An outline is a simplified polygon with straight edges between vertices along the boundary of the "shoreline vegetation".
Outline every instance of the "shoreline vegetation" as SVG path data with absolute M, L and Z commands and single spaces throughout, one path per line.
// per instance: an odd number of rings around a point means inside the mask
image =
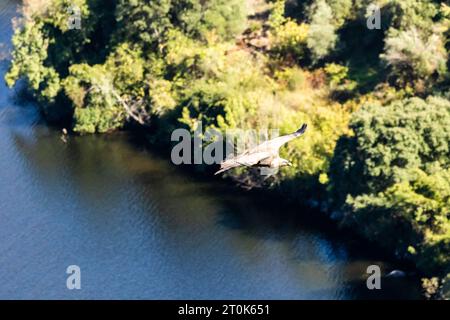
M 226 173 L 227 177 L 248 188 L 258 187 L 278 194 L 284 199 L 318 208 L 338 224 L 353 231 L 401 260 L 413 262 L 423 278 L 425 296 L 434 299 L 450 299 L 450 79 L 449 66 L 450 8 L 443 1 L 421 0 L 390 0 L 376 1 L 354 0 L 209 0 L 131 0 L 23 0 L 22 16 L 14 21 L 12 62 L 5 79 L 10 88 L 22 78 L 50 122 L 69 127 L 74 134 L 106 133 L 133 125 L 139 126 L 154 145 L 171 148 L 171 131 L 182 127 L 194 132 L 200 120 L 205 130 L 250 129 L 280 129 L 280 134 L 293 133 L 301 123 L 308 123 L 308 134 L 283 148 L 281 156 L 292 160 L 294 166 L 282 169 L 274 178 L 261 181 L 259 175 L 250 170 L 237 170 Z M 367 29 L 370 3 L 378 4 L 381 29 Z M 75 17 L 69 8 L 75 6 L 79 9 L 81 29 L 70 29 L 68 22 Z M 211 172 L 217 167 L 197 166 L 199 170 Z

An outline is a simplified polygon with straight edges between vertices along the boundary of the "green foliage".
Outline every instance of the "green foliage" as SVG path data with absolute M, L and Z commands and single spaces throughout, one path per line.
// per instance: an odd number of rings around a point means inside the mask
M 181 102 L 183 109 L 180 121 L 192 130 L 196 128 L 198 121 L 202 121 L 203 129 L 214 128 L 223 131 L 230 129 L 252 130 L 267 129 L 279 129 L 279 134 L 286 134 L 295 131 L 300 123 L 308 123 L 309 127 L 308 134 L 284 147 L 281 154 L 293 161 L 293 167 L 284 169 L 277 175 L 276 181 L 291 197 L 303 191 L 299 198 L 305 199 L 313 194 L 316 189 L 320 187 L 319 176 L 327 172 L 336 142 L 340 135 L 347 132 L 349 112 L 337 104 L 329 106 L 324 103 L 313 108 L 303 105 L 300 99 L 293 110 L 288 104 L 293 102 L 292 94 L 304 83 L 306 77 L 301 70 L 294 68 L 281 71 L 276 73 L 277 84 L 264 73 L 264 61 L 251 57 L 246 51 L 237 51 L 226 54 L 222 50 L 222 55 L 215 51 L 216 63 L 220 63 L 221 68 L 198 61 L 200 74 L 204 75 L 202 79 L 191 82 L 189 88 L 183 90 Z M 229 175 L 236 176 L 242 173 L 232 171 Z M 280 85 L 287 88 L 284 92 Z M 208 71 L 211 66 L 214 72 Z
M 390 0 L 384 5 L 382 14 L 389 16 L 389 25 L 393 28 L 401 30 L 407 30 L 412 28 L 416 28 L 419 30 L 431 32 L 433 28 L 433 19 L 438 12 L 438 7 L 433 1 L 427 0 Z
M 271 41 L 272 49 L 274 53 L 283 57 L 290 57 L 296 60 L 300 60 L 304 56 L 306 47 L 306 43 L 308 34 L 308 26 L 305 24 L 298 24 L 292 20 L 288 20 L 283 24 L 279 25 L 275 30 Z
M 116 14 L 116 19 L 118 23 L 118 42 L 123 38 L 125 38 L 137 43 L 142 43 L 143 46 L 153 46 L 162 42 L 164 33 L 171 25 L 170 17 L 171 1 L 169 0 L 144 1 L 140 0 L 129 1 L 125 0 L 119 0 L 117 5 Z
M 336 104 L 332 105 L 316 105 L 313 109 L 306 106 L 299 106 L 297 111 L 284 120 L 283 130 L 281 134 L 296 131 L 295 126 L 303 122 L 308 123 L 308 134 L 301 139 L 296 140 L 287 145 L 282 152 L 285 156 L 293 161 L 293 166 L 281 172 L 282 179 L 288 181 L 291 188 L 290 192 L 300 199 L 321 199 L 322 195 L 316 192 L 321 186 L 329 169 L 330 161 L 332 158 L 336 143 L 340 136 L 348 132 L 348 128 L 349 112 L 340 105 Z
M 334 87 L 340 84 L 347 78 L 348 74 L 348 67 L 343 66 L 333 63 L 329 64 L 327 64 L 324 69 L 327 74 L 329 78 L 330 85 Z
M 19 78 L 25 79 L 34 95 L 41 104 L 45 113 L 49 119 L 61 121 L 73 112 L 72 107 L 65 101 L 61 95 L 63 87 L 62 83 L 68 72 L 69 66 L 79 60 L 85 60 L 95 45 L 91 44 L 92 39 L 96 43 L 102 45 L 101 37 L 92 36 L 96 27 L 102 28 L 98 22 L 102 17 L 108 22 L 103 13 L 93 14 L 86 0 L 44 0 L 36 2 L 30 1 L 25 3 L 22 9 L 22 16 L 19 20 L 13 38 L 13 44 L 15 49 L 12 53 L 13 57 L 9 71 L 4 78 L 9 86 L 13 86 Z M 69 30 L 68 25 L 70 14 L 68 7 L 77 6 L 80 10 L 81 17 L 83 22 L 81 30 Z M 100 1 L 92 0 L 89 5 L 94 6 Z M 95 51 L 96 56 L 101 56 L 102 50 Z
M 345 21 L 351 17 L 352 13 L 353 1 L 351 0 L 326 0 L 327 3 L 331 9 L 333 13 L 334 19 L 333 18 L 334 24 L 337 28 L 338 28 L 342 26 L 345 22 Z
M 73 110 L 74 130 L 81 133 L 105 132 L 122 127 L 127 119 L 122 101 L 143 101 L 142 111 L 160 115 L 176 107 L 178 94 L 176 89 L 189 80 L 202 76 L 198 62 L 214 64 L 216 57 L 211 56 L 213 50 L 204 45 L 213 43 L 217 37 L 224 41 L 233 39 L 246 26 L 246 6 L 239 0 L 214 0 L 206 2 L 198 0 L 152 1 L 137 0 L 133 1 L 111 0 L 118 29 L 109 19 L 110 12 L 98 5 L 99 1 L 88 1 L 49 0 L 38 10 L 34 8 L 27 9 L 27 17 L 23 22 L 23 27 L 17 29 L 13 42 L 15 48 L 11 68 L 5 79 L 10 87 L 20 78 L 26 78 L 35 94 L 45 106 L 55 102 L 61 92 L 73 104 L 64 107 Z M 69 13 L 68 8 L 74 4 L 81 9 L 82 30 L 68 30 Z M 111 37 L 109 44 L 105 42 L 105 28 L 110 28 Z M 103 44 L 103 48 L 95 51 L 97 43 Z M 214 72 L 212 66 L 207 72 Z M 109 22 L 108 26 L 102 24 Z
M 413 254 L 413 258 L 420 269 L 436 272 L 443 272 L 450 261 L 449 253 L 450 229 L 450 220 L 448 215 L 450 208 L 450 171 L 446 170 L 441 173 L 427 174 L 420 169 L 409 174 L 411 180 L 397 183 L 378 194 L 365 194 L 354 198 L 350 196 L 347 200 L 348 207 L 355 213 L 345 217 L 344 223 L 354 225 L 361 229 L 364 234 L 375 241 L 388 238 L 390 234 L 397 233 L 403 235 L 398 238 L 393 238 L 389 241 L 383 241 L 383 245 L 396 247 L 398 255 Z
M 59 79 L 58 75 L 52 67 L 47 67 L 43 64 L 47 57 L 48 41 L 44 36 L 42 30 L 42 24 L 34 24 L 26 26 L 15 34 L 13 40 L 13 45 L 17 48 L 13 53 L 13 61 L 9 71 L 5 77 L 6 82 L 11 88 L 20 77 L 25 77 L 33 90 L 41 90 L 41 98 L 50 100 L 55 97 L 59 90 Z
M 205 38 L 209 32 L 213 32 L 225 40 L 231 40 L 245 28 L 246 22 L 246 8 L 245 3 L 239 0 L 212 0 L 208 1 L 194 0 L 178 0 L 174 1 L 166 0 L 147 1 L 143 0 L 136 0 L 132 1 L 124 0 L 119 0 L 117 8 L 117 20 L 119 24 L 119 33 L 123 33 L 121 37 L 125 37 L 134 41 L 141 43 L 154 49 L 163 45 L 166 33 L 171 30 L 177 29 L 188 36 L 196 38 Z
M 269 25 L 271 29 L 275 30 L 282 26 L 287 20 L 285 16 L 285 0 L 277 0 L 275 1 L 274 1 L 268 21 L 268 25 Z
M 307 46 L 311 52 L 314 61 L 318 61 L 328 55 L 334 48 L 337 40 L 336 29 L 333 23 L 333 13 L 329 5 L 323 0 L 317 0 L 313 6 L 307 42 Z
M 274 2 L 268 21 L 268 24 L 271 29 L 271 35 L 270 39 L 271 45 L 271 50 L 277 57 L 281 57 L 283 59 L 292 59 L 298 61 L 305 55 L 306 46 L 306 42 L 308 34 L 308 25 L 304 23 L 300 24 L 288 17 L 285 17 L 285 0 L 278 0 Z
M 183 114 L 186 123 L 188 113 L 190 118 L 203 121 L 204 125 L 211 125 L 222 129 L 233 128 L 247 129 L 255 125 L 263 127 L 267 124 L 265 117 L 258 117 L 256 112 L 263 111 L 259 107 L 267 97 L 271 95 L 272 83 L 269 78 L 261 72 L 261 62 L 255 61 L 247 52 L 239 51 L 228 54 L 219 47 L 214 55 L 217 60 L 207 62 L 203 60 L 199 63 L 201 73 L 205 76 L 191 84 L 189 88 L 183 91 L 183 104 L 186 110 Z M 264 122 L 258 124 L 259 120 Z
M 232 40 L 235 36 L 239 34 L 244 30 L 246 23 L 246 3 L 240 0 L 215 0 L 207 2 L 207 6 L 203 18 L 203 25 L 200 29 L 200 33 L 204 34 L 209 30 L 214 30 L 220 36 L 227 40 Z
M 449 263 L 450 217 L 450 101 L 440 98 L 429 97 L 426 101 L 416 98 L 394 102 L 385 107 L 375 104 L 367 105 L 353 115 L 350 126 L 354 132 L 354 136 L 343 137 L 338 144 L 330 171 L 330 188 L 335 207 L 345 211 L 344 224 L 352 226 L 365 236 L 387 247 L 394 247 L 400 256 L 405 256 L 413 252 L 417 253 L 412 257 L 423 270 L 441 270 Z M 394 233 L 401 234 L 401 237 L 388 237 Z
M 104 65 L 107 70 L 113 75 L 113 84 L 115 88 L 121 92 L 126 92 L 127 94 L 131 94 L 135 96 L 143 96 L 143 83 L 145 72 L 145 62 L 142 57 L 142 53 L 139 47 L 133 47 L 127 43 L 123 43 L 114 50 L 107 59 Z
M 306 77 L 305 73 L 301 69 L 297 67 L 292 67 L 294 68 L 286 68 L 281 70 L 277 70 L 275 73 L 275 77 L 280 84 L 286 87 L 289 91 L 294 91 L 302 87 L 306 84 Z
M 324 70 L 328 77 L 328 81 L 330 86 L 331 92 L 333 97 L 339 100 L 345 100 L 351 97 L 353 94 L 357 84 L 356 81 L 348 80 L 348 67 L 339 65 L 334 63 L 330 63 L 325 66 Z
M 409 83 L 413 85 L 417 84 L 418 80 L 423 80 L 430 83 L 431 77 L 437 78 L 442 77 L 446 72 L 447 53 L 441 36 L 437 34 L 433 34 L 425 40 L 417 29 L 413 28 L 405 31 L 390 30 L 387 38 L 385 41 L 385 53 L 380 56 L 391 69 L 391 75 L 395 76 L 398 82 L 402 85 Z
M 115 50 L 108 58 L 105 64 L 90 66 L 86 64 L 80 64 L 72 65 L 69 70 L 69 75 L 62 83 L 66 94 L 73 103 L 75 107 L 74 116 L 74 131 L 83 133 L 106 132 L 123 126 L 126 119 L 126 114 L 122 104 L 117 95 L 122 96 L 122 98 L 131 97 L 134 99 L 144 98 L 145 94 L 144 69 L 144 62 L 138 49 L 131 50 L 129 44 L 124 43 Z
M 106 70 L 104 66 L 99 65 L 91 66 L 84 64 L 75 65 L 70 68 L 70 76 L 65 79 L 63 83 L 67 96 L 72 99 L 75 105 L 74 120 L 74 131 L 83 133 L 106 132 L 122 126 L 125 119 L 125 115 L 124 111 L 112 92 L 113 88 L 113 81 L 111 73 Z
M 118 107 L 105 104 L 100 101 L 103 97 L 103 95 L 97 95 L 91 97 L 89 101 L 93 106 L 86 108 L 79 108 L 75 110 L 74 117 L 76 120 L 76 124 L 74 127 L 74 132 L 87 133 L 93 133 L 97 132 L 102 133 L 110 131 L 119 128 L 123 125 L 123 120 L 125 116 L 122 110 Z

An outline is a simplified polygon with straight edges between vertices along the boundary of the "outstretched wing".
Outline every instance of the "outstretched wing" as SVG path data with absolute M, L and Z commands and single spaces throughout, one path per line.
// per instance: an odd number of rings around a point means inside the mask
M 295 132 L 291 134 L 275 138 L 271 140 L 266 141 L 252 149 L 246 151 L 240 155 L 230 159 L 225 160 L 221 164 L 220 170 L 215 173 L 215 175 L 236 167 L 243 166 L 253 166 L 269 158 L 274 158 L 278 157 L 279 148 L 284 144 L 302 135 L 306 131 L 307 125 L 303 124 L 300 129 Z
M 257 152 L 255 153 L 246 153 L 237 156 L 233 158 L 227 159 L 221 163 L 220 169 L 214 174 L 216 175 L 223 172 L 236 167 L 243 166 L 253 166 L 266 159 L 272 156 L 272 154 L 268 152 Z
M 279 148 L 286 143 L 300 136 L 305 132 L 307 128 L 307 124 L 303 124 L 300 129 L 299 129 L 295 132 L 291 134 L 286 135 L 275 138 L 264 143 L 267 144 L 267 148 L 271 150 L 274 153 L 278 153 Z

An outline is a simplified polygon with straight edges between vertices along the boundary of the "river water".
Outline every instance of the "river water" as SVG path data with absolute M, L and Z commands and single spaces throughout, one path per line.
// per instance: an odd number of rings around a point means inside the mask
M 221 181 L 209 181 L 183 172 L 164 157 L 147 150 L 126 133 L 98 136 L 70 137 L 65 144 L 60 138 L 60 133 L 45 124 L 34 106 L 21 100 L 0 81 L 0 299 L 197 299 L 321 299 L 420 298 L 418 280 L 409 278 L 399 279 L 382 278 L 382 290 L 368 290 L 366 286 L 366 267 L 372 264 L 380 265 L 384 273 L 398 266 L 389 263 L 364 246 L 356 246 L 343 235 L 299 217 L 316 214 L 298 208 L 280 209 L 268 199 L 261 199 L 234 188 Z M 11 34 L 10 20 L 15 15 L 18 1 L 0 0 L 0 42 L 9 46 Z M 81 270 L 81 290 L 68 290 L 66 286 L 66 267 L 77 264 Z M 0 75 L 3 79 L 8 62 L 2 61 Z

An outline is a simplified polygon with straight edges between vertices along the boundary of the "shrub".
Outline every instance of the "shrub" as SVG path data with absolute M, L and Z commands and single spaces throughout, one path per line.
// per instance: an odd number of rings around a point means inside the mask
M 273 52 L 283 57 L 289 57 L 295 60 L 300 60 L 304 55 L 306 47 L 306 43 L 308 32 L 308 25 L 303 23 L 298 25 L 295 21 L 289 19 L 283 24 L 282 24 L 275 29 L 273 35 L 271 39 L 271 47 Z
M 333 63 L 330 63 L 325 66 L 324 70 L 328 77 L 328 81 L 330 86 L 331 92 L 333 97 L 337 99 L 343 99 L 347 98 L 351 96 L 353 91 L 356 87 L 356 82 L 348 79 L 348 67 Z
M 389 21 L 388 24 L 393 28 L 404 31 L 413 28 L 424 31 L 428 34 L 433 28 L 433 20 L 438 12 L 436 4 L 429 0 L 390 0 L 384 5 L 382 15 L 387 16 Z
M 73 102 L 75 106 L 74 115 L 74 131 L 84 133 L 106 132 L 121 127 L 124 123 L 126 116 L 122 107 L 112 92 L 114 89 L 112 75 L 103 65 L 89 66 L 83 63 L 79 65 L 75 65 L 70 68 L 70 76 L 66 78 L 63 82 L 66 94 Z
M 277 70 L 275 73 L 275 78 L 285 87 L 289 90 L 292 91 L 298 90 L 298 89 L 303 87 L 306 83 L 306 76 L 303 70 L 297 67 L 292 67 L 294 68 L 286 68 L 281 70 Z
M 336 29 L 333 23 L 333 13 L 330 7 L 324 0 L 318 0 L 314 5 L 312 11 L 311 21 L 308 33 L 307 46 L 311 52 L 313 61 L 317 61 L 328 55 L 335 46 L 337 40 Z
M 426 100 L 415 98 L 394 102 L 384 107 L 377 104 L 368 104 L 352 115 L 350 126 L 355 135 L 341 138 L 336 149 L 330 172 L 330 189 L 335 208 L 342 210 L 345 214 L 343 220 L 344 225 L 351 225 L 366 237 L 387 247 L 394 248 L 399 256 L 411 256 L 422 270 L 441 272 L 449 262 L 450 218 L 450 101 L 441 98 L 431 97 Z M 393 233 L 401 236 L 392 237 Z
M 330 7 L 333 13 L 334 19 L 334 24 L 337 28 L 341 27 L 350 16 L 351 16 L 353 8 L 354 5 L 352 0 L 327 0 L 326 2 Z
M 163 43 L 166 32 L 171 30 L 176 29 L 193 38 L 205 38 L 208 33 L 214 32 L 223 39 L 230 40 L 243 31 L 246 26 L 246 3 L 240 0 L 211 0 L 207 1 L 195 0 L 180 0 L 176 1 L 164 0 L 147 1 L 143 0 L 130 1 L 126 0 L 119 0 L 117 8 L 117 18 L 122 35 L 129 39 L 133 39 L 137 42 L 141 42 L 147 46 L 154 49 L 156 45 Z
M 125 111 L 122 103 L 118 98 L 119 95 L 123 99 L 129 99 L 134 101 L 144 99 L 146 92 L 146 84 L 144 81 L 144 62 L 141 58 L 141 52 L 137 49 L 131 49 L 127 43 L 124 43 L 111 53 L 105 63 L 92 66 L 85 64 L 75 64 L 70 67 L 68 76 L 61 82 L 66 95 L 74 105 L 74 131 L 84 133 L 107 132 L 122 127 L 127 119 L 127 115 Z
M 432 34 L 426 41 L 417 29 L 413 28 L 405 31 L 399 31 L 391 29 L 385 41 L 385 53 L 380 56 L 391 69 L 391 75 L 395 77 L 401 85 L 408 83 L 417 84 L 417 80 L 423 80 L 429 82 L 434 75 L 442 77 L 446 72 L 447 53 L 440 35 Z

